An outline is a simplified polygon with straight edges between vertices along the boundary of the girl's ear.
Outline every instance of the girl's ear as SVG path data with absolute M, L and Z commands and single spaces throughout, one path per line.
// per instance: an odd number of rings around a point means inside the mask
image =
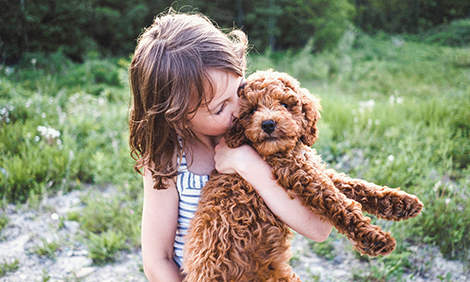
M 225 138 L 226 144 L 231 148 L 235 148 L 240 146 L 244 144 L 248 144 L 249 142 L 248 138 L 246 137 L 244 129 L 239 119 L 237 118 L 233 125 L 228 129 L 224 136 Z
M 304 124 L 304 131 L 301 138 L 302 142 L 306 145 L 310 147 L 315 143 L 318 138 L 318 132 L 317 123 L 321 116 L 320 113 L 321 107 L 319 99 L 315 97 L 311 94 L 305 89 L 300 89 L 301 92 L 302 110 L 305 119 Z

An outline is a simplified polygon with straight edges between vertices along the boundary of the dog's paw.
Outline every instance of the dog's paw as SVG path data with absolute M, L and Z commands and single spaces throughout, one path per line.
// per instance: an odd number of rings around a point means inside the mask
M 398 190 L 388 197 L 384 199 L 384 203 L 383 208 L 381 212 L 378 216 L 384 219 L 389 220 L 397 221 L 409 219 L 417 216 L 422 210 L 423 206 L 422 202 L 417 197 Z
M 407 194 L 405 198 L 401 201 L 400 205 L 397 205 L 397 209 L 401 211 L 398 214 L 399 218 L 400 216 L 402 220 L 404 220 L 415 217 L 416 216 L 420 213 L 424 205 L 423 204 L 416 196 Z
M 380 255 L 383 256 L 390 254 L 396 247 L 396 241 L 390 234 L 390 232 L 385 233 L 378 227 L 369 232 L 365 233 L 361 237 L 357 237 L 356 241 L 350 240 L 353 246 L 362 254 L 368 255 L 372 257 L 375 257 Z

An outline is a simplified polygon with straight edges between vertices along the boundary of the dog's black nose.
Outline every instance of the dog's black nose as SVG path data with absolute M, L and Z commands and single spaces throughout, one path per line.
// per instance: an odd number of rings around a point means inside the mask
M 265 133 L 270 134 L 275 130 L 277 123 L 271 119 L 270 120 L 266 120 L 261 123 L 261 127 Z

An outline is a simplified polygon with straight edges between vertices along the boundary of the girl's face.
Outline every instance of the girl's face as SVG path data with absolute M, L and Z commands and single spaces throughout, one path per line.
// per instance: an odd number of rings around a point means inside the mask
M 243 86 L 244 78 L 233 73 L 224 71 L 211 69 L 208 72 L 213 84 L 215 93 L 214 97 L 208 105 L 201 105 L 194 115 L 189 116 L 189 125 L 195 134 L 201 134 L 207 136 L 222 136 L 228 128 L 232 125 L 234 118 L 238 116 L 239 111 L 238 96 L 239 89 Z

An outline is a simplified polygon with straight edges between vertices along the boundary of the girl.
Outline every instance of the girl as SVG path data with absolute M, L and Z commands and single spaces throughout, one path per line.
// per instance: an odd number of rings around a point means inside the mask
M 201 14 L 179 14 L 171 11 L 157 17 L 152 25 L 140 36 L 130 68 L 130 80 L 133 99 L 130 115 L 130 138 L 131 154 L 136 161 L 135 169 L 144 175 L 144 197 L 142 221 L 142 251 L 145 274 L 150 281 L 181 281 L 182 248 L 189 221 L 196 208 L 200 190 L 214 168 L 221 173 L 239 173 L 256 189 L 273 213 L 299 233 L 315 241 L 324 241 L 331 231 L 331 226 L 300 204 L 298 199 L 291 200 L 285 190 L 277 184 L 272 175 L 270 166 L 248 145 L 233 149 L 227 147 L 222 137 L 238 113 L 238 90 L 243 87 L 247 41 L 245 34 L 237 29 L 226 35 Z

